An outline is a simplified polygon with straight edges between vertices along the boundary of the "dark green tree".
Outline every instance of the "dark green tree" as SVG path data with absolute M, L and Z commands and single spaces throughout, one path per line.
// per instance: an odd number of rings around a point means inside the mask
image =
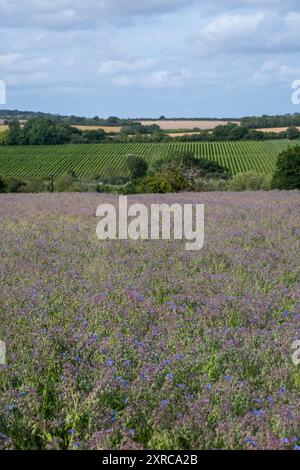
M 276 170 L 272 182 L 272 187 L 283 190 L 289 190 L 300 189 L 300 146 L 296 146 L 294 147 L 290 147 L 279 155 L 276 166 Z
M 19 145 L 23 143 L 23 131 L 21 127 L 20 123 L 18 120 L 14 120 L 9 123 L 9 128 L 7 141 L 8 145 Z
M 5 191 L 5 184 L 1 177 L 0 178 L 0 193 L 6 192 Z
M 297 127 L 289 127 L 286 132 L 287 137 L 289 140 L 298 139 L 300 137 L 300 133 Z
M 129 170 L 132 180 L 136 180 L 137 179 L 145 176 L 148 170 L 148 163 L 142 158 L 138 156 L 133 155 L 129 155 L 127 159 L 127 166 Z

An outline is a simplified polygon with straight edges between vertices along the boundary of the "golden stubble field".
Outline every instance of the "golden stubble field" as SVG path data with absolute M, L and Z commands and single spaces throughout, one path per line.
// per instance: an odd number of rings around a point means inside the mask
M 120 132 L 122 128 L 119 126 L 73 126 L 71 127 L 75 127 L 83 131 L 99 130 L 99 129 L 103 130 L 107 133 L 113 132 L 118 133 Z
M 285 127 L 280 127 L 276 128 L 265 128 L 255 129 L 258 131 L 267 132 L 271 132 L 278 133 L 286 131 L 289 128 Z M 300 130 L 300 127 L 295 127 L 299 130 Z
M 237 121 L 232 121 L 210 120 L 156 120 L 158 121 L 138 121 L 145 125 L 149 125 L 154 124 L 159 126 L 163 130 L 169 131 L 182 129 L 183 130 L 192 130 L 195 128 L 206 130 L 212 130 L 219 125 L 225 125 L 230 122 L 238 124 L 240 123 Z

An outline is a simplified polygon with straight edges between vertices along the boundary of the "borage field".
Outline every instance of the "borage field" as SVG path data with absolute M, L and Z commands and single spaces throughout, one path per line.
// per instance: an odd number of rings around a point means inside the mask
M 300 253 L 300 193 L 271 191 L 263 193 L 212 193 L 153 196 L 151 202 L 204 203 L 206 207 L 205 246 L 201 252 L 185 252 L 183 242 L 100 242 L 96 237 L 96 208 L 102 202 L 118 202 L 117 197 L 85 194 L 0 195 L 1 242 L 0 287 L 0 338 L 6 341 L 8 366 L 0 366 L 0 448 L 5 449 L 290 449 L 300 447 L 300 370 L 293 365 L 291 345 L 299 333 L 300 303 L 299 263 Z M 150 204 L 149 197 L 141 196 L 131 200 Z

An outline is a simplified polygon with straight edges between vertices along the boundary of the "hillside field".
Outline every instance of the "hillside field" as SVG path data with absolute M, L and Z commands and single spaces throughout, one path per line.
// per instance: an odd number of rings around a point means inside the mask
M 237 121 L 210 120 L 165 120 L 140 120 L 141 124 L 146 125 L 153 125 L 151 124 L 157 125 L 163 130 L 179 130 L 177 129 L 191 130 L 197 128 L 204 130 L 212 130 L 219 125 L 225 125 L 230 122 L 238 124 L 241 124 Z
M 72 169 L 78 176 L 83 177 L 99 175 L 103 176 L 126 175 L 126 159 L 128 155 L 132 154 L 144 157 L 149 163 L 177 152 L 192 152 L 199 158 L 204 158 L 216 161 L 228 168 L 233 175 L 238 173 L 252 170 L 262 174 L 272 174 L 278 154 L 290 145 L 300 144 L 300 141 L 280 141 L 253 142 L 249 141 L 237 142 L 189 142 L 120 144 L 69 145 L 55 146 L 22 146 L 14 147 L 0 146 L 0 175 L 24 178 L 36 176 L 45 177 L 52 175 L 56 178 Z

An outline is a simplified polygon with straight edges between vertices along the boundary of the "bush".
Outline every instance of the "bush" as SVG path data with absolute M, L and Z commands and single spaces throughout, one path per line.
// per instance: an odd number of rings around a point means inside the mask
M 1 177 L 0 178 L 0 193 L 6 192 L 5 191 L 6 186 L 4 181 L 3 181 Z
M 300 189 L 300 146 L 294 146 L 296 147 L 291 147 L 286 150 L 279 155 L 276 166 L 276 170 L 272 182 L 272 187 L 277 189 L 286 190 Z
M 232 191 L 244 191 L 248 190 L 252 191 L 257 190 L 269 190 L 271 181 L 269 177 L 259 174 L 255 172 L 248 172 L 246 173 L 241 173 L 234 176 L 228 185 L 228 189 Z
M 148 163 L 142 158 L 134 155 L 130 155 L 127 159 L 127 166 L 129 170 L 132 179 L 134 180 L 145 176 L 148 170 Z
M 180 168 L 177 168 L 171 165 L 166 165 L 161 172 L 146 177 L 138 183 L 137 188 L 138 193 L 169 193 L 178 192 L 190 189 L 190 183 L 185 177 L 183 173 Z
M 152 173 L 163 171 L 165 167 L 175 166 L 176 168 L 180 167 L 183 173 L 189 178 L 192 176 L 192 180 L 205 177 L 208 179 L 230 179 L 230 174 L 228 169 L 222 166 L 217 162 L 201 158 L 196 158 L 192 152 L 186 152 L 184 153 L 176 153 L 170 156 L 166 159 L 159 159 L 154 162 L 151 168 Z
M 45 191 L 45 183 L 43 179 L 38 177 L 34 177 L 28 180 L 28 181 L 22 190 L 23 192 L 30 193 L 39 193 Z
M 228 190 L 228 183 L 226 180 L 218 179 L 214 179 L 208 180 L 204 178 L 200 178 L 194 181 L 194 191 L 197 192 L 203 192 L 220 191 L 224 191 Z
M 137 192 L 140 193 L 170 193 L 174 192 L 172 186 L 170 182 L 166 176 L 162 174 L 154 174 L 156 175 L 146 177 L 142 180 L 141 180 L 137 186 Z
M 26 184 L 25 182 L 17 178 L 13 177 L 9 177 L 4 179 L 5 188 L 5 192 L 10 193 L 15 193 L 22 192 Z
M 74 180 L 72 175 L 68 174 L 64 174 L 66 175 L 62 175 L 56 182 L 55 185 L 55 191 L 60 192 L 71 192 L 76 191 L 76 188 Z

